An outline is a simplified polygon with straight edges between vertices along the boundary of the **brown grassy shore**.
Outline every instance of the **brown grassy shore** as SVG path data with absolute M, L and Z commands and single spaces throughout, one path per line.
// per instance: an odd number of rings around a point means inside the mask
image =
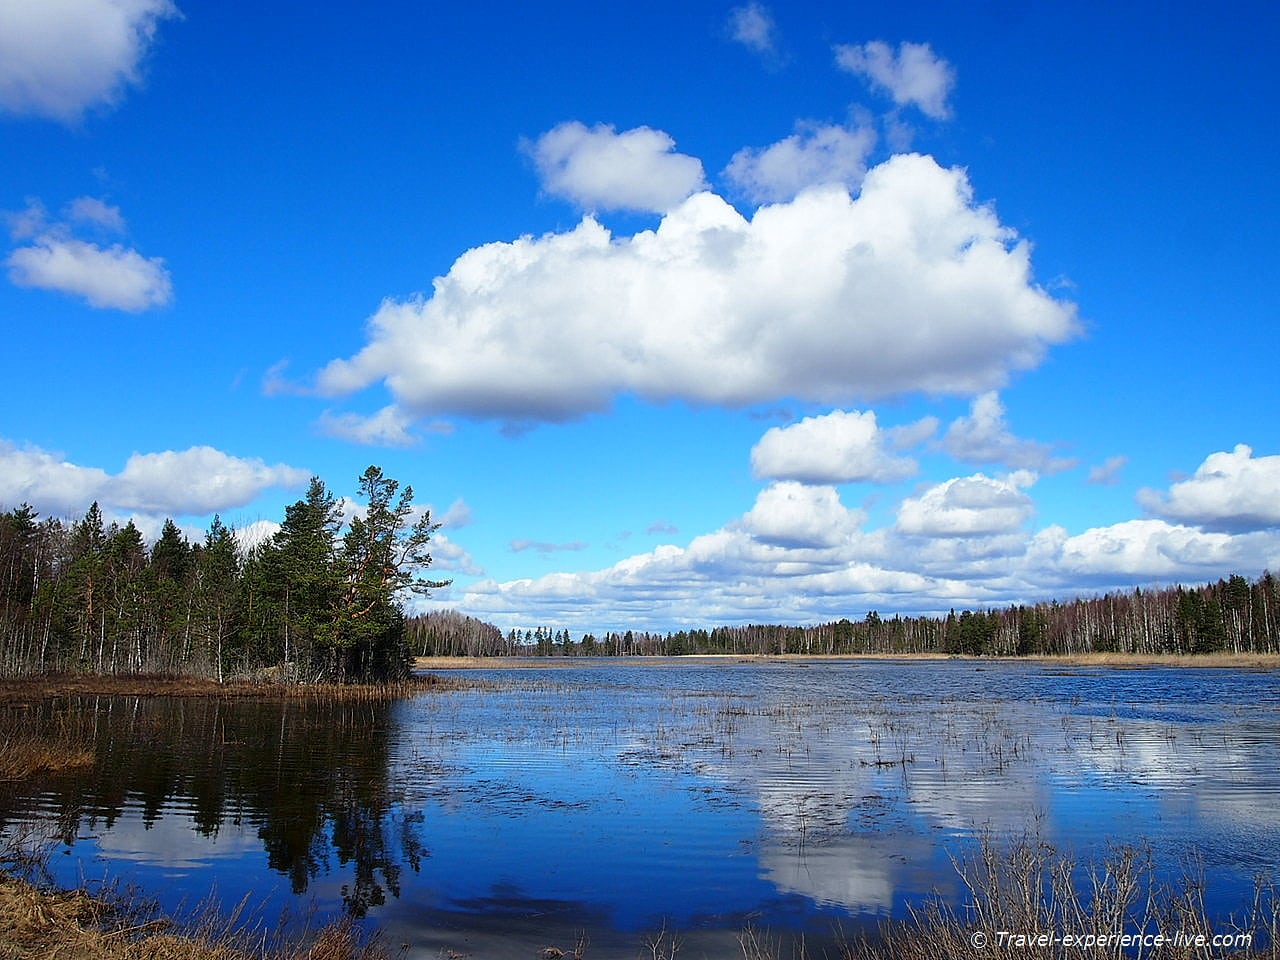
M 1161 654 L 1093 653 L 1053 656 L 1045 656 L 1034 658 L 1039 661 L 1066 665 L 1129 668 L 1152 666 L 1167 666 L 1192 668 L 1245 669 L 1280 669 L 1280 653 L 1224 653 L 1201 654 Z
M 233 926 L 237 916 L 226 918 L 210 912 L 207 919 L 183 926 L 144 908 L 77 890 L 66 891 L 41 888 L 19 878 L 0 874 L 0 957 L 4 960 L 53 960 L 58 957 L 91 960 L 390 960 L 390 955 L 375 941 L 365 941 L 351 925 L 341 922 L 292 938 L 256 926 L 237 930 Z
M 1017 657 L 976 657 L 937 653 L 870 653 L 825 655 L 784 654 L 780 655 L 740 654 L 669 656 L 633 656 L 591 660 L 592 664 L 615 663 L 636 666 L 668 667 L 691 664 L 731 666 L 735 664 L 846 660 L 850 661 L 879 660 L 904 661 L 965 660 L 977 664 L 993 662 L 1033 662 L 1064 666 L 1093 666 L 1126 669 L 1160 666 L 1229 669 L 1280 669 L 1280 653 L 1151 654 L 1095 653 Z M 418 657 L 414 662 L 415 669 L 446 671 L 460 669 L 512 669 L 584 667 L 589 664 L 579 657 L 451 657 Z
M 238 681 L 219 683 L 213 679 L 162 675 L 107 675 L 76 674 L 72 675 L 41 675 L 0 679 L 0 702 L 27 702 L 71 696 L 90 695 L 283 699 L 318 699 L 360 701 L 392 699 L 430 690 L 454 689 L 460 686 L 456 680 L 447 680 L 428 674 L 384 684 L 302 684 Z

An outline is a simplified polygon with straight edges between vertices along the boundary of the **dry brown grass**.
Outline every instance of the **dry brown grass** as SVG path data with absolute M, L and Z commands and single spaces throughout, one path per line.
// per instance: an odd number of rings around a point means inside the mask
M 95 760 L 94 753 L 89 747 L 50 737 L 36 736 L 18 736 L 5 739 L 0 745 L 0 781 L 20 781 L 45 773 L 57 773 L 91 766 Z
M 1260 653 L 1150 654 L 1109 653 L 1085 653 L 1069 655 L 1045 656 L 1034 658 L 1041 661 L 1067 665 L 1096 666 L 1127 668 L 1150 666 L 1171 666 L 1193 668 L 1254 669 L 1280 669 L 1280 654 Z
M 383 684 L 303 684 L 238 681 L 222 683 L 210 679 L 141 674 L 137 675 L 46 675 L 0 680 L 0 702 L 28 702 L 73 696 L 103 695 L 232 698 L 294 699 L 320 699 L 334 701 L 380 701 L 411 696 L 430 690 L 454 689 L 462 685 L 459 681 L 429 675 Z
M 277 933 L 265 934 L 259 926 L 236 930 L 245 908 L 245 902 L 228 918 L 211 911 L 205 919 L 183 930 L 171 920 L 77 890 L 63 891 L 42 889 L 20 879 L 0 874 L 0 960 L 218 960 L 389 960 L 390 956 L 375 942 L 366 941 L 351 923 L 337 922 L 289 943 Z
M 1101 862 L 1079 869 L 1074 859 L 1034 836 L 1003 848 L 987 839 L 976 856 L 955 865 L 965 891 L 963 907 L 955 907 L 939 899 L 912 913 L 911 920 L 883 923 L 877 934 L 846 943 L 842 960 L 934 960 L 939 957 L 980 957 L 986 960 L 1025 960 L 1030 957 L 1064 960 L 1088 956 L 1137 957 L 1147 960 L 1203 960 L 1214 956 L 1249 960 L 1280 957 L 1280 907 L 1273 886 L 1259 882 L 1253 902 L 1241 915 L 1217 920 L 1206 910 L 1203 878 L 1192 873 L 1173 883 L 1161 880 L 1148 852 L 1132 846 L 1116 846 Z M 1240 939 L 1213 946 L 1214 936 Z

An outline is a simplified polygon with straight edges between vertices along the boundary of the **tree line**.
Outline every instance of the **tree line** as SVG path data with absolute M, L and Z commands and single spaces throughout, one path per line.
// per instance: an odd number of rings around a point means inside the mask
M 1007 606 L 1002 609 L 951 611 L 945 616 L 883 616 L 872 609 L 858 622 L 847 618 L 812 626 L 752 625 L 686 629 L 664 633 L 628 630 L 571 638 L 568 630 L 547 627 L 503 633 L 495 626 L 449 610 L 412 618 L 409 629 L 416 655 L 533 656 L 600 656 L 720 654 L 752 655 L 929 654 L 1016 656 L 1113 652 L 1139 654 L 1280 653 L 1280 582 L 1268 571 L 1253 581 L 1239 575 L 1196 587 L 1177 586 L 1108 593 L 1098 597 Z
M 41 517 L 27 504 L 0 514 L 0 675 L 65 672 L 188 674 L 223 679 L 261 675 L 264 669 L 286 680 L 389 680 L 407 673 L 409 652 L 403 604 L 404 595 L 446 585 L 418 576 L 432 561 L 426 547 L 438 525 L 413 508 L 413 492 L 371 465 L 358 480 L 362 510 L 345 520 L 337 499 L 320 478 L 313 477 L 304 498 L 287 507 L 278 533 L 253 547 L 240 544 L 235 531 L 215 515 L 202 541 L 191 543 L 171 519 L 149 549 L 134 522 L 106 524 L 96 501 L 78 522 Z

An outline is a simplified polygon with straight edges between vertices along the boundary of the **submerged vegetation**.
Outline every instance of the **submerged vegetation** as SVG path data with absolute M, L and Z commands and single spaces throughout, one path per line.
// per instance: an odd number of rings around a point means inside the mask
M 135 524 L 106 524 L 96 502 L 77 523 L 39 517 L 27 504 L 0 514 L 0 675 L 71 672 L 182 674 L 214 678 L 251 677 L 270 669 L 274 679 L 313 681 L 389 680 L 408 673 L 402 597 L 443 585 L 418 576 L 432 561 L 427 546 L 438 525 L 413 505 L 413 492 L 371 465 L 358 480 L 362 506 L 345 519 L 338 499 L 315 477 L 304 498 L 289 507 L 275 535 L 256 545 L 240 543 L 235 532 L 215 516 L 202 543 L 191 544 L 171 519 L 149 550 Z

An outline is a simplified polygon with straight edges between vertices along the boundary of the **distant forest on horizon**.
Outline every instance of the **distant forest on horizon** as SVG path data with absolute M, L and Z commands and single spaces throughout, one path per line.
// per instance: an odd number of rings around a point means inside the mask
M 406 626 L 410 647 L 416 656 L 597 656 L 729 654 L 754 655 L 916 654 L 931 653 L 982 656 L 1020 656 L 1106 652 L 1145 654 L 1269 653 L 1280 651 L 1280 583 L 1269 571 L 1252 581 L 1238 575 L 1196 587 L 1177 586 L 1108 593 L 1098 597 L 1005 606 L 998 609 L 952 611 L 944 617 L 882 615 L 873 609 L 857 622 L 846 618 L 813 626 L 753 625 L 687 629 L 662 633 L 627 630 L 572 638 L 567 629 L 501 630 L 496 626 L 452 609 L 410 617 Z

